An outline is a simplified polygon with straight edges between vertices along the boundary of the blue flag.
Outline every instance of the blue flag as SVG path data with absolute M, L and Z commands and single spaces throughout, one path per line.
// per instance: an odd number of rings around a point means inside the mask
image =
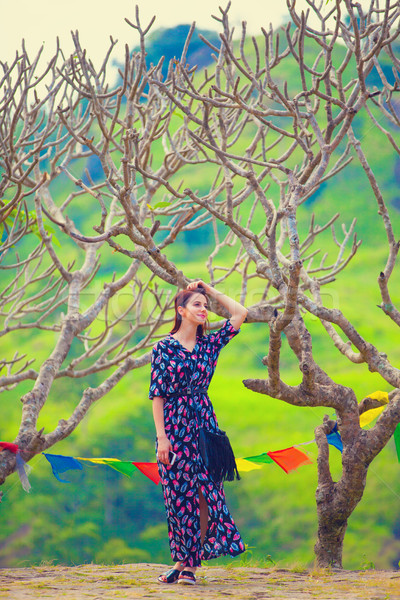
M 70 470 L 76 469 L 81 471 L 83 468 L 80 462 L 74 458 L 66 456 L 50 454 L 42 452 L 51 465 L 53 473 L 57 480 L 64 483 L 69 483 L 69 481 L 61 479 L 58 474 Z
M 332 445 L 342 452 L 343 452 L 343 443 L 341 439 L 341 435 L 337 429 L 337 424 L 330 434 L 327 434 L 327 438 L 328 444 Z

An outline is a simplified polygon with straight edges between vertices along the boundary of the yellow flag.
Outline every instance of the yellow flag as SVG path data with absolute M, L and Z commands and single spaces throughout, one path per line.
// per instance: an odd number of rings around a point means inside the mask
M 109 462 L 120 462 L 120 460 L 119 459 L 111 458 L 89 458 L 75 457 L 79 460 L 82 460 L 98 464 L 106 464 Z
M 236 460 L 236 464 L 239 472 L 246 472 L 262 468 L 262 464 L 257 464 L 242 458 L 237 458 Z
M 383 402 L 386 404 L 389 402 L 388 393 L 386 392 L 381 391 L 377 391 L 368 395 L 369 398 Z
M 360 427 L 364 427 L 370 423 L 375 419 L 382 413 L 386 406 L 382 406 L 377 408 L 369 410 L 365 412 L 360 415 Z

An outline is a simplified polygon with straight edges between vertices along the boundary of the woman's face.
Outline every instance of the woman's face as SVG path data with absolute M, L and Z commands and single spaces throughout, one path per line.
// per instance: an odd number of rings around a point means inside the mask
M 206 322 L 208 314 L 208 304 L 207 299 L 204 295 L 199 293 L 194 293 L 190 298 L 187 303 L 185 307 L 179 307 L 179 311 L 181 315 L 183 320 L 186 319 L 193 323 L 197 325 L 202 325 Z

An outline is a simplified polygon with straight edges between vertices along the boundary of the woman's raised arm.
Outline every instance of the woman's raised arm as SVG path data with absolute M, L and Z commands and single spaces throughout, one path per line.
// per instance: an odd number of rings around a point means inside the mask
M 216 290 L 201 280 L 189 283 L 187 290 L 188 289 L 195 290 L 199 285 L 203 287 L 208 295 L 216 300 L 231 313 L 230 321 L 234 328 L 238 330 L 246 318 L 248 312 L 246 308 L 235 300 Z

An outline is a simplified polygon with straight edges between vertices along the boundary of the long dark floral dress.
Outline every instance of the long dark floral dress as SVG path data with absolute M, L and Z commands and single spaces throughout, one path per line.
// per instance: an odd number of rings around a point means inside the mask
M 186 388 L 186 374 L 191 371 L 191 388 L 207 388 L 212 378 L 220 351 L 238 332 L 228 320 L 220 330 L 198 338 L 192 353 L 184 347 L 175 338 L 169 335 L 154 346 L 152 356 L 151 380 L 149 397 L 159 396 L 165 399 L 164 406 L 165 431 L 177 456 L 174 466 L 165 465 L 158 460 L 158 465 L 164 496 L 168 525 L 169 542 L 173 561 L 181 561 L 184 566 L 198 567 L 202 561 L 228 554 L 234 556 L 246 549 L 227 507 L 222 483 L 215 483 L 211 478 L 201 458 L 198 447 L 198 429 L 199 425 L 194 407 L 195 402 L 203 426 L 211 430 L 217 429 L 217 421 L 211 401 L 206 393 L 179 396 L 169 399 L 168 396 Z M 200 514 L 198 489 L 200 488 L 208 506 L 208 527 L 203 545 L 201 545 Z

